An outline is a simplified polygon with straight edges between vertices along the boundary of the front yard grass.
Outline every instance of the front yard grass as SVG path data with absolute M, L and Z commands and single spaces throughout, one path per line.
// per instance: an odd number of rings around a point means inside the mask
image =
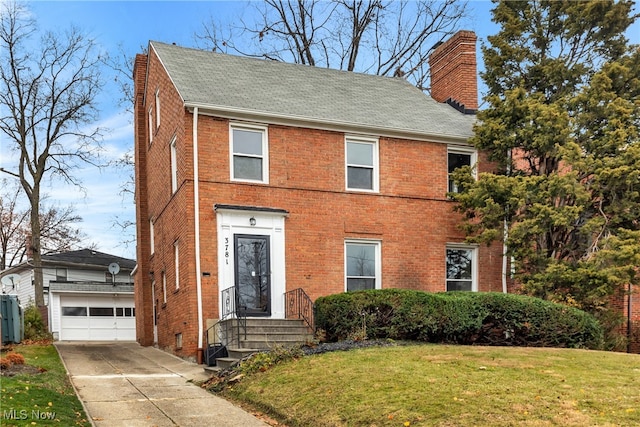
M 40 371 L 18 373 L 14 376 L 0 376 L 0 425 L 7 426 L 55 425 L 60 426 L 91 426 L 77 397 L 54 345 L 18 345 L 13 348 L 13 352 L 21 354 L 25 357 L 25 365 L 39 368 Z M 3 350 L 2 356 L 7 355 Z
M 620 353 L 568 349 L 431 345 L 404 346 L 369 348 L 303 357 L 248 376 L 224 391 L 223 396 L 265 412 L 289 426 L 585 426 L 623 426 L 640 425 L 640 356 Z

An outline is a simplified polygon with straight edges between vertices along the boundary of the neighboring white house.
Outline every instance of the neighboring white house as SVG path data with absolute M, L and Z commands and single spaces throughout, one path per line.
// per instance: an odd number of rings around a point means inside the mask
M 49 328 L 55 339 L 68 341 L 77 340 L 135 340 L 135 315 L 133 282 L 131 274 L 136 265 L 136 261 L 88 249 L 83 249 L 55 254 L 43 255 L 43 280 L 45 305 L 48 305 L 48 320 Z M 33 265 L 28 261 L 5 270 L 0 273 L 2 280 L 1 294 L 17 295 L 21 306 L 25 307 L 34 302 Z

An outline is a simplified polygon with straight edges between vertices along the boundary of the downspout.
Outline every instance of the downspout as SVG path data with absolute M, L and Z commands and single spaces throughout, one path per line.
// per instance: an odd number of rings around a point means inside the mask
M 631 353 L 632 325 L 632 286 L 631 281 L 629 281 L 628 288 L 627 311 L 627 353 Z
M 195 229 L 195 254 L 196 276 L 197 307 L 198 327 L 198 336 L 197 359 L 198 364 L 203 364 L 203 337 L 204 331 L 203 329 L 202 288 L 200 255 L 200 229 L 199 206 L 199 179 L 198 156 L 198 134 L 197 130 L 198 122 L 198 107 L 193 108 L 193 153 L 194 175 L 194 207 Z
M 508 249 L 507 242 L 508 238 L 509 230 L 507 219 L 508 206 L 505 206 L 505 213 L 503 225 L 503 244 L 502 267 L 502 292 L 506 294 L 508 292 L 507 285 L 507 274 L 508 260 L 507 253 Z M 506 175 L 510 177 L 511 171 L 512 153 L 511 149 L 508 149 L 507 154 L 507 158 Z
M 503 227 L 503 245 L 502 268 L 502 292 L 506 294 L 507 292 L 507 272 L 508 262 L 507 254 L 508 246 L 507 248 L 508 231 L 509 233 L 507 220 L 505 215 Z

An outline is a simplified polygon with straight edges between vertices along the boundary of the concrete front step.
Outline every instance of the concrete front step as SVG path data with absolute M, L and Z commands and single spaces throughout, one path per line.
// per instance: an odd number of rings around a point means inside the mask
M 285 325 L 283 326 L 247 326 L 246 329 L 247 334 L 269 333 L 272 334 L 281 332 L 282 333 L 295 333 L 303 335 L 310 334 L 307 328 L 303 326 L 289 325 Z
M 246 356 L 259 351 L 272 349 L 278 346 L 292 346 L 304 344 L 311 341 L 314 337 L 309 332 L 302 320 L 280 319 L 268 319 L 248 318 L 246 321 L 246 335 L 242 332 L 239 341 L 232 347 L 227 349 L 228 357 L 216 358 L 216 367 L 220 369 L 225 369 L 233 366 Z
M 285 343 L 292 342 L 297 342 L 304 343 L 309 341 L 311 335 L 297 332 L 284 332 L 280 331 L 270 332 L 259 332 L 247 331 L 246 335 L 242 334 L 239 342 L 248 341 L 262 341 L 262 340 L 276 343 L 281 342 Z M 246 345 L 241 347 L 246 348 Z
M 289 346 L 302 345 L 311 340 L 303 340 L 293 338 L 289 340 L 281 340 L 275 341 L 268 339 L 246 340 L 241 340 L 240 345 L 244 348 L 252 348 L 262 350 L 270 350 L 280 346 L 286 347 Z
M 229 358 L 233 358 L 239 360 L 243 359 L 243 358 L 259 351 L 259 349 L 253 348 L 229 348 L 227 349 Z
M 246 327 L 255 326 L 267 326 L 271 327 L 295 325 L 304 327 L 305 325 L 304 321 L 299 319 L 280 319 L 246 318 Z

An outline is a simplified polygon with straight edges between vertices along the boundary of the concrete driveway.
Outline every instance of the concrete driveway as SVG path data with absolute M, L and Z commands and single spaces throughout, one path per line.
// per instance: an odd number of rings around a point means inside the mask
M 263 422 L 225 400 L 214 395 L 188 381 L 205 379 L 209 376 L 204 373 L 203 366 L 188 362 L 152 347 L 143 347 L 135 342 L 56 342 L 56 346 L 78 395 L 94 425 L 114 427 L 123 426 L 183 426 L 250 427 L 267 426 Z

